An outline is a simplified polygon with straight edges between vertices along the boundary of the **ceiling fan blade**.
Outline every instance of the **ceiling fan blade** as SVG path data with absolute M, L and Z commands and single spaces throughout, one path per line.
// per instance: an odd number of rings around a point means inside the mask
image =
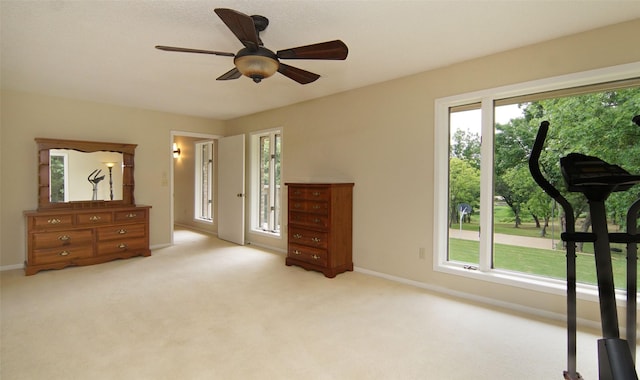
M 230 70 L 224 74 L 215 79 L 219 80 L 231 80 L 240 78 L 242 75 L 238 69 L 234 67 L 234 68 Z
M 253 19 L 249 16 L 243 13 L 231 9 L 221 8 L 216 8 L 214 11 L 240 41 L 243 45 L 252 51 L 256 51 L 261 44 Z
M 301 84 L 307 84 L 313 82 L 318 79 L 320 75 L 304 70 L 281 63 L 279 65 L 278 72 Z
M 195 53 L 209 54 L 223 56 L 227 56 L 234 57 L 236 54 L 226 52 L 222 52 L 206 50 L 186 48 L 176 47 L 157 45 L 155 48 L 166 51 L 182 52 Z
M 348 54 L 348 47 L 340 39 L 331 41 L 298 47 L 287 49 L 277 51 L 277 57 L 283 59 L 309 59 L 332 60 L 345 60 Z

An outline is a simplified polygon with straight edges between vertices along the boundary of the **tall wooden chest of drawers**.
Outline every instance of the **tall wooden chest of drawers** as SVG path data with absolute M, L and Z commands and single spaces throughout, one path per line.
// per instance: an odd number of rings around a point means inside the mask
M 296 265 L 306 269 L 320 271 L 327 277 L 332 278 L 340 273 L 353 270 L 352 253 L 352 202 L 353 183 L 286 183 L 288 190 L 288 250 L 286 260 L 286 265 Z
M 27 220 L 27 256 L 25 264 L 25 275 L 32 275 L 41 270 L 62 268 L 75 265 L 89 265 L 136 256 L 150 256 L 149 241 L 149 206 L 131 206 L 119 208 L 65 209 L 55 209 L 43 211 L 28 211 L 24 213 Z

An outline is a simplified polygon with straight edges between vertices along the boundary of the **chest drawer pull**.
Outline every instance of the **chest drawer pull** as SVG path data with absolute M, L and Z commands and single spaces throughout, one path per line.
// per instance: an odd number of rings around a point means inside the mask
M 317 224 L 321 222 L 321 220 L 322 219 L 316 218 L 312 221 Z
M 320 192 L 316 191 L 315 191 L 311 194 L 316 197 L 320 196 Z
M 59 256 L 67 256 L 71 253 L 65 250 L 61 252 L 60 251 Z
M 295 203 L 294 206 L 294 208 L 299 209 L 301 208 L 301 204 L 299 203 Z
M 58 237 L 58 240 L 65 242 L 69 241 L 71 238 L 70 236 L 66 235 L 62 235 Z
M 128 218 L 136 218 L 137 216 L 137 214 L 132 212 L 130 213 L 129 213 L 125 216 Z
M 292 252 L 296 255 L 300 255 L 302 253 L 297 249 Z
M 97 215 L 92 215 L 94 216 L 89 217 L 89 220 L 93 222 L 96 222 L 101 220 L 101 217 Z
M 314 206 L 313 204 L 313 209 L 317 209 L 316 210 L 321 208 L 321 206 L 317 204 L 315 204 Z
M 320 243 L 321 239 L 317 237 L 313 237 L 311 240 L 316 243 Z
M 294 235 L 293 233 L 293 237 L 296 239 L 300 239 L 302 238 L 302 234 L 295 233 Z
M 116 233 L 121 234 L 126 234 L 127 232 L 127 230 L 125 229 L 120 229 L 116 230 Z
M 313 257 L 312 258 L 315 260 L 321 259 L 319 258 L 321 257 L 315 254 L 311 256 Z
M 50 218 L 52 219 L 48 219 L 47 222 L 49 224 L 57 224 L 61 223 L 61 220 L 57 218 Z
M 128 246 L 126 245 L 128 244 L 122 243 L 121 242 L 118 246 L 119 249 L 127 249 Z

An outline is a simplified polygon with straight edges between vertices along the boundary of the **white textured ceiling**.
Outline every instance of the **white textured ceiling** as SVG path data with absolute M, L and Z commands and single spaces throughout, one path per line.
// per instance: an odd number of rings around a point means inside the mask
M 3 88 L 218 119 L 228 119 L 409 75 L 473 58 L 633 19 L 640 18 L 640 1 L 416 1 L 296 0 L 147 1 L 137 0 L 107 1 L 16 1 L 0 0 L 1 48 L 1 84 Z M 231 8 L 250 15 L 259 14 L 268 17 L 271 25 L 261 35 L 265 45 L 273 51 L 335 39 L 342 39 L 350 47 L 347 61 L 286 60 L 287 64 L 320 74 L 321 79 L 303 86 L 279 74 L 256 84 L 246 77 L 230 81 L 216 81 L 217 77 L 233 67 L 233 57 L 158 51 L 153 46 L 160 44 L 236 53 L 242 46 L 214 12 L 214 8 Z

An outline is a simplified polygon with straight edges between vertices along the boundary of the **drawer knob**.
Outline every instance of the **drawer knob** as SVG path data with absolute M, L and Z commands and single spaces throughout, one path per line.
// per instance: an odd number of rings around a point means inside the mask
M 296 255 L 300 255 L 302 253 L 300 251 L 296 250 L 295 250 L 292 252 Z
M 315 218 L 313 221 L 317 224 L 318 224 L 322 221 L 318 218 Z
M 128 248 L 127 244 L 123 243 L 121 243 L 117 246 L 119 249 L 126 250 Z
M 94 216 L 89 217 L 89 220 L 93 222 L 97 222 L 97 221 L 101 220 L 101 217 L 97 215 L 92 215 Z
M 312 195 L 317 197 L 320 196 L 320 192 L 316 191 L 315 191 L 311 194 L 314 194 Z
M 62 235 L 58 237 L 59 240 L 63 242 L 66 242 L 70 240 L 71 238 L 70 236 L 66 235 Z
M 50 218 L 52 219 L 48 219 L 47 223 L 50 224 L 57 224 L 61 223 L 61 220 L 57 218 Z
M 293 233 L 293 237 L 296 239 L 300 239 L 302 238 L 302 234 L 295 233 L 294 235 Z
M 316 243 L 320 243 L 321 239 L 317 237 L 313 237 L 311 240 Z
M 127 230 L 125 229 L 120 229 L 116 230 L 116 233 L 121 234 L 126 234 L 127 232 Z
M 298 208 L 297 209 L 301 208 L 301 204 L 299 203 L 295 203 L 294 206 L 294 208 Z
M 136 218 L 137 216 L 137 214 L 132 212 L 133 213 L 129 213 L 125 216 L 128 218 Z
M 313 257 L 312 258 L 315 260 L 321 259 L 319 258 L 321 257 L 315 254 L 311 256 Z
M 70 252 L 65 250 L 65 251 L 60 252 L 59 255 L 62 256 L 67 256 L 71 253 Z
M 321 206 L 317 204 L 316 203 L 313 207 L 313 209 L 317 209 L 316 210 L 321 208 Z

